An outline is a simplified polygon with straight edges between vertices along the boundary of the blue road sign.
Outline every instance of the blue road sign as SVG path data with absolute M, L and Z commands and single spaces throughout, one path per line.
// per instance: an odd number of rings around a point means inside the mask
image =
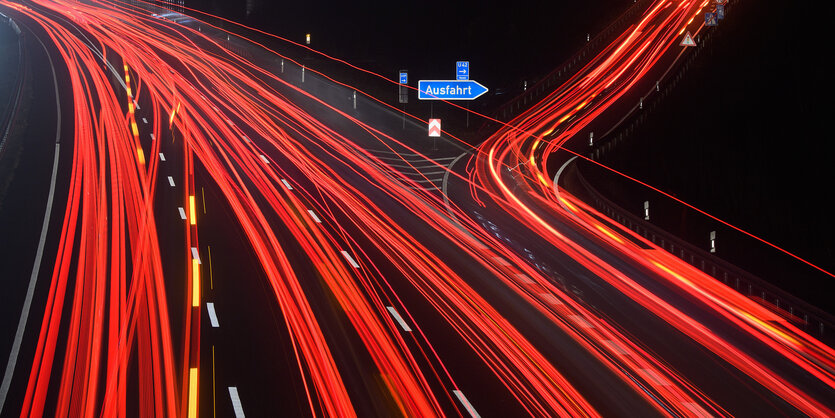
M 400 72 L 399 75 L 399 83 L 404 85 L 408 84 L 408 73 L 406 72 Z
M 456 80 L 469 80 L 469 61 L 457 61 L 456 64 Z
M 488 88 L 472 80 L 419 80 L 419 100 L 473 100 L 486 93 Z
M 722 4 L 717 4 L 716 9 L 716 11 L 717 19 L 721 20 L 725 18 L 725 6 Z
M 716 14 L 717 13 L 707 12 L 705 14 L 705 25 L 708 26 L 718 26 L 718 22 Z

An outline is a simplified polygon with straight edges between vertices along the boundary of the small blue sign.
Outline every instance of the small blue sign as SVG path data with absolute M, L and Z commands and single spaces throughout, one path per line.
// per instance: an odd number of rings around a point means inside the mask
M 716 14 L 718 19 L 721 20 L 725 18 L 725 6 L 722 4 L 717 4 L 716 9 Z
M 399 75 L 399 82 L 400 84 L 407 85 L 408 83 L 408 73 L 406 72 L 400 72 Z
M 456 64 L 456 80 L 469 80 L 469 61 L 457 61 Z
M 708 26 L 718 26 L 718 22 L 716 14 L 717 13 L 707 12 L 705 14 L 705 25 Z
M 473 100 L 486 93 L 489 89 L 479 83 L 472 80 L 419 80 L 419 94 L 418 98 L 421 100 Z

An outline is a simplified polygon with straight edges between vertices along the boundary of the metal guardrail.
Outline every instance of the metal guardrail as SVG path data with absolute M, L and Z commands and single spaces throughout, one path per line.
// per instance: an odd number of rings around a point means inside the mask
M 824 311 L 790 294 L 760 278 L 694 245 L 679 238 L 623 208 L 606 198 L 591 185 L 581 174 L 578 169 L 576 173 L 578 182 L 588 198 L 587 203 L 612 220 L 659 246 L 666 251 L 720 281 L 732 289 L 787 319 L 818 338 L 835 342 L 835 317 Z

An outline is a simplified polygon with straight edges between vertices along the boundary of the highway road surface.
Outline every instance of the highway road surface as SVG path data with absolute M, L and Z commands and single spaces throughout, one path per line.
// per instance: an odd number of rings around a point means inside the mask
M 835 405 L 835 350 L 806 333 L 796 321 L 751 300 L 612 221 L 563 189 L 561 175 L 575 156 L 566 150 L 593 129 L 603 132 L 616 126 L 690 50 L 679 43 L 687 31 L 697 38 L 705 32 L 703 13 L 715 6 L 707 2 L 645 1 L 636 21 L 552 93 L 474 148 L 448 134 L 434 146 L 426 137 L 426 123 L 352 87 L 351 83 L 307 68 L 282 53 L 283 39 L 262 44 L 244 37 L 253 31 L 227 23 L 227 32 L 207 22 L 217 18 L 175 13 L 137 1 L 1 0 L 0 11 L 18 23 L 34 70 L 37 146 L 22 155 L 28 193 L 44 197 L 29 208 L 11 205 L 21 216 L 20 247 L 0 260 L 15 267 L 5 280 L 7 312 L 0 405 L 1 416 L 421 416 L 832 416 Z

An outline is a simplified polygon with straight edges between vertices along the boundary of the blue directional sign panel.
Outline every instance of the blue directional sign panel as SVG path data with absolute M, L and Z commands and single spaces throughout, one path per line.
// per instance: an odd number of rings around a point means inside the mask
M 399 83 L 404 85 L 408 84 L 408 73 L 406 72 L 400 72 L 399 75 Z
M 705 13 L 705 25 L 708 26 L 718 26 L 718 20 L 716 14 L 717 13 L 715 13 L 709 12 Z
M 456 80 L 469 80 L 469 61 L 456 61 Z
M 717 19 L 721 20 L 725 18 L 725 6 L 722 4 L 717 4 L 716 9 L 716 11 Z
M 418 98 L 421 100 L 473 100 L 486 93 L 488 88 L 472 80 L 419 80 L 419 94 Z

